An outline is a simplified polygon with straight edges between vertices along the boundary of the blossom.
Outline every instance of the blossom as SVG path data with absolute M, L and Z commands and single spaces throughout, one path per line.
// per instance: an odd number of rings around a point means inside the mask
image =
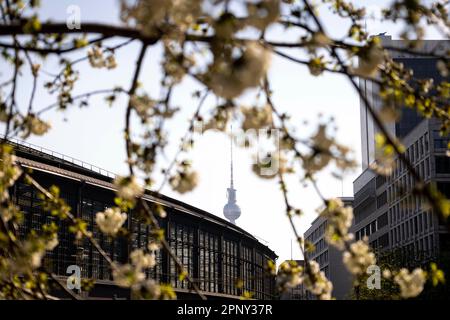
M 105 61 L 105 65 L 107 69 L 113 69 L 117 67 L 117 62 L 114 55 L 113 56 L 112 54 L 108 56 Z
M 158 251 L 160 249 L 160 245 L 156 242 L 152 241 L 153 242 L 149 242 L 147 247 L 149 251 L 154 252 Z
M 280 12 L 280 0 L 263 0 L 257 3 L 251 2 L 247 2 L 248 20 L 248 24 L 262 30 L 266 28 L 272 23 L 276 22 L 279 16 Z
M 129 264 L 120 265 L 114 264 L 113 267 L 113 273 L 112 271 L 114 281 L 118 286 L 128 288 L 133 286 L 145 280 L 145 273 L 143 273 L 141 269 L 135 267 Z
M 324 300 L 331 300 L 331 294 L 333 289 L 333 285 L 326 277 L 324 272 L 320 271 L 320 267 L 317 262 L 312 260 L 307 263 L 309 267 L 307 271 L 304 275 L 304 284 L 307 289 L 312 293 L 316 295 L 319 299 Z
M 105 67 L 108 69 L 113 69 L 117 67 L 117 63 L 115 58 L 113 54 L 111 54 L 107 57 L 105 59 L 104 54 L 104 52 L 100 46 L 99 45 L 95 45 L 89 49 L 87 53 L 89 62 L 92 67 L 95 68 L 101 68 Z
M 167 21 L 175 24 L 181 31 L 185 31 L 191 24 L 195 23 L 196 19 L 202 14 L 202 0 L 139 0 L 135 6 L 130 7 L 126 1 L 122 1 L 122 17 L 124 21 L 134 20 L 137 24 L 143 34 L 149 36 L 154 35 L 157 27 Z
M 377 74 L 379 65 L 383 62 L 384 56 L 384 51 L 378 43 L 378 41 L 372 41 L 368 50 L 363 52 L 360 57 L 358 67 L 354 68 L 353 73 L 360 76 L 367 77 L 372 77 Z
M 150 297 L 154 299 L 159 298 L 159 297 L 161 294 L 161 289 L 159 285 L 152 279 L 148 279 L 150 280 L 145 281 L 143 286 Z
M 0 161 L 0 202 L 6 201 L 9 197 L 9 187 L 11 187 L 20 176 L 22 174 L 22 170 L 17 166 L 15 164 L 16 159 L 12 152 L 12 147 L 8 145 L 0 145 L 0 157 L 2 161 Z M 2 217 L 8 221 L 11 217 L 9 212 L 3 212 L 8 210 L 2 210 Z
M 395 163 L 394 150 L 393 146 L 387 143 L 385 137 L 378 133 L 375 137 L 376 146 L 375 155 L 375 161 L 370 164 L 369 168 L 379 175 L 390 176 L 395 168 Z
M 301 284 L 303 279 L 302 278 L 303 267 L 297 265 L 296 261 L 288 261 L 290 262 L 284 261 L 279 267 L 276 279 L 278 288 L 283 291 L 287 289 L 295 287 Z
M 384 269 L 382 273 L 383 277 L 387 279 L 390 279 L 392 275 L 392 272 L 388 269 Z
M 231 111 L 228 105 L 222 105 L 215 108 L 214 108 L 212 117 L 207 121 L 205 123 L 203 127 L 204 131 L 213 129 L 221 131 L 225 131 L 228 126 L 228 123 L 231 117 Z
M 114 236 L 122 226 L 127 218 L 127 213 L 121 213 L 120 209 L 116 207 L 112 208 L 108 208 L 103 212 L 98 212 L 96 215 L 96 222 L 102 232 L 108 235 Z
M 154 299 L 159 299 L 161 296 L 162 290 L 161 292 L 161 287 L 156 281 L 152 279 L 148 279 L 148 280 L 139 283 L 133 286 L 132 287 L 133 293 L 138 295 L 138 298 L 149 299 L 156 300 Z
M 33 269 L 38 268 L 41 266 L 42 260 L 45 254 L 45 251 L 43 250 L 38 250 L 33 252 L 32 252 L 30 256 L 30 264 Z
M 41 67 L 41 65 L 39 64 L 32 64 L 32 66 L 31 67 L 33 76 L 35 76 L 35 78 L 38 74 Z
M 344 242 L 350 240 L 352 237 L 348 232 L 353 220 L 353 210 L 350 206 L 345 207 L 341 199 L 337 198 L 328 200 L 326 209 L 319 214 L 327 219 L 327 226 L 325 232 L 325 236 L 326 240 L 329 244 L 333 245 L 342 250 L 344 247 Z
M 311 138 L 314 152 L 308 157 L 304 159 L 303 164 L 303 168 L 307 171 L 311 172 L 315 172 L 320 170 L 327 166 L 332 159 L 330 148 L 333 146 L 334 140 L 326 135 L 326 125 L 320 125 L 316 134 Z
M 241 56 L 236 58 L 229 57 L 222 58 L 222 52 L 215 52 L 215 60 L 213 64 L 209 66 L 207 76 L 204 76 L 208 85 L 212 90 L 216 94 L 227 99 L 232 99 L 240 95 L 248 88 L 259 86 L 261 79 L 265 76 L 270 64 L 270 51 L 265 48 L 257 42 L 254 41 L 247 44 Z
M 255 107 L 249 108 L 244 108 L 246 107 L 240 108 L 244 116 L 244 121 L 242 125 L 243 130 L 245 131 L 249 129 L 258 129 L 272 125 L 272 110 L 269 105 L 264 106 L 266 107 L 260 108 Z
M 143 269 L 147 268 L 151 268 L 155 266 L 156 264 L 156 258 L 154 253 L 149 254 L 143 253 L 145 252 L 141 249 L 137 249 L 132 252 L 131 251 L 130 257 L 132 264 L 137 268 Z
M 117 177 L 114 182 L 117 188 L 118 188 L 117 193 L 122 199 L 129 200 L 134 200 L 136 196 L 137 197 L 143 194 L 143 189 L 134 176 L 131 177 Z
M 87 53 L 89 62 L 92 67 L 95 68 L 102 68 L 105 64 L 103 53 L 102 49 L 98 46 L 96 45 L 89 49 Z
M 23 120 L 24 128 L 25 126 L 24 132 L 22 135 L 23 139 L 27 138 L 32 134 L 40 136 L 46 134 L 51 127 L 50 124 L 42 120 L 35 115 L 34 114 L 30 114 L 26 116 L 27 117 Z
M 147 95 L 137 96 L 139 95 L 132 95 L 130 99 L 130 104 L 134 109 L 140 117 L 140 118 L 144 120 L 148 118 L 150 114 L 150 110 L 154 108 L 156 105 L 156 101 L 152 99 Z
M 191 170 L 190 165 L 183 161 L 180 169 L 174 176 L 170 177 L 169 182 L 173 189 L 174 190 L 180 193 L 184 193 L 188 192 L 192 190 L 197 186 L 198 182 L 198 176 L 197 172 Z
M 49 251 L 52 251 L 59 243 L 57 235 L 56 234 L 48 241 L 47 241 L 45 249 Z
M 400 295 L 404 298 L 410 298 L 418 296 L 423 290 L 426 279 L 426 272 L 419 268 L 414 269 L 411 273 L 405 268 L 403 268 L 395 275 L 394 280 L 400 287 Z
M 365 273 L 368 266 L 376 264 L 375 253 L 371 252 L 369 247 L 367 243 L 361 240 L 355 242 L 350 245 L 350 250 L 344 252 L 343 257 L 343 261 L 345 265 L 350 272 L 355 275 Z

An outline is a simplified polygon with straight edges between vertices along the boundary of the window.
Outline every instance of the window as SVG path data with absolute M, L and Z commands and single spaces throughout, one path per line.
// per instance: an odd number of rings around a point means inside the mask
M 422 157 L 424 153 L 423 150 L 423 137 L 421 137 L 419 141 L 419 148 L 420 156 Z
M 415 234 L 418 234 L 418 225 L 417 216 L 415 216 L 414 219 L 414 228 Z
M 388 218 L 387 213 L 382 214 L 379 218 L 378 216 L 377 222 L 377 225 L 379 229 L 383 228 L 384 226 L 388 225 Z
M 244 282 L 243 284 L 243 288 L 244 290 L 249 292 L 253 292 L 254 288 L 253 283 L 254 276 L 253 265 L 254 258 L 253 257 L 253 249 L 249 247 L 245 246 L 242 246 L 241 255 L 241 278 Z
M 384 234 L 378 238 L 378 244 L 381 248 L 385 248 L 385 247 L 389 246 L 389 235 L 390 234 L 386 233 Z
M 450 173 L 450 157 L 444 156 L 436 156 L 435 159 L 436 169 L 436 173 L 441 174 Z
M 366 236 L 369 236 L 371 234 L 370 229 L 370 225 L 367 225 L 365 228 L 365 232 Z
M 376 188 L 378 188 L 385 184 L 386 180 L 386 177 L 381 175 L 378 175 L 376 178 Z
M 238 255 L 238 243 L 232 240 L 224 239 L 223 246 L 224 246 L 223 251 L 223 269 L 224 277 L 223 275 L 224 283 L 224 293 L 237 295 L 236 281 L 238 280 L 238 271 L 237 267 Z
M 200 289 L 213 292 L 218 292 L 219 268 L 219 245 L 220 237 L 214 234 L 200 230 L 199 235 L 199 273 Z M 227 272 L 227 276 L 233 279 L 235 279 L 237 275 L 237 244 L 226 242 L 224 240 L 224 262 L 223 260 L 224 268 L 224 273 Z M 227 286 L 227 293 L 235 294 Z M 231 265 L 232 262 L 235 265 Z M 225 290 L 226 283 L 224 287 Z
M 377 197 L 377 208 L 381 208 L 383 205 L 387 203 L 387 194 L 385 190 L 382 194 Z
M 401 227 L 402 226 L 401 232 L 402 236 L 402 241 L 406 240 L 405 239 L 405 223 L 402 223 Z
M 189 226 L 171 221 L 169 227 L 169 238 L 168 240 L 171 248 L 181 262 L 186 271 L 190 274 L 193 274 L 194 264 L 193 258 L 194 250 L 194 228 Z M 171 259 L 169 259 L 170 273 L 170 277 L 172 285 L 179 288 L 188 288 L 188 282 L 185 280 L 180 281 L 175 262 Z M 215 267 L 214 260 L 211 260 L 208 264 L 209 272 L 213 272 Z M 214 292 L 214 288 L 207 288 Z M 207 245 L 214 245 L 208 242 Z
M 434 132 L 433 130 L 434 148 L 437 149 L 446 149 L 449 141 L 448 137 L 445 137 L 441 136 L 439 131 L 435 130 Z
M 437 182 L 437 187 L 440 192 L 448 198 L 450 198 L 450 182 Z

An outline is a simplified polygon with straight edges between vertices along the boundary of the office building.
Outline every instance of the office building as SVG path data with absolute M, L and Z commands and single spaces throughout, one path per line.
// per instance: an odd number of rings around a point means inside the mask
M 406 265 L 419 265 L 427 261 L 436 259 L 443 248 L 450 248 L 448 230 L 439 220 L 422 198 L 414 193 L 415 182 L 403 164 L 395 158 L 395 169 L 389 177 L 378 175 L 371 170 L 370 166 L 375 160 L 375 136 L 378 131 L 368 112 L 366 105 L 361 101 L 362 172 L 354 182 L 354 223 L 351 229 L 358 240 L 368 236 L 370 245 L 379 252 L 399 251 Z M 414 109 L 403 107 L 400 119 L 394 123 L 387 124 L 391 134 L 400 139 L 406 150 L 405 155 L 414 166 L 426 184 L 436 183 L 441 192 L 450 198 L 450 158 L 446 156 L 447 145 L 450 139 L 439 135 L 440 123 L 436 118 L 424 119 Z M 432 78 L 435 84 L 445 80 L 438 71 L 436 65 L 437 59 L 424 55 L 413 55 L 392 51 L 391 55 L 395 61 L 402 63 L 414 71 L 414 77 L 419 79 Z M 379 111 L 382 106 L 377 87 L 372 81 L 359 80 L 369 102 Z M 450 48 L 450 41 L 424 40 L 421 49 L 424 53 L 431 50 L 443 54 Z M 403 47 L 405 42 L 381 36 L 383 45 L 389 47 Z
M 304 233 L 304 239 L 315 246 L 315 250 L 312 252 L 305 252 L 307 259 L 316 261 L 320 265 L 320 270 L 324 272 L 325 276 L 333 283 L 333 287 L 332 296 L 338 299 L 347 299 L 351 288 L 351 276 L 347 271 L 342 260 L 342 252 L 333 246 L 329 246 L 325 239 L 325 232 L 327 225 L 327 219 L 322 216 L 318 216 L 312 223 L 310 228 Z M 340 197 L 345 206 L 352 206 L 353 202 L 353 197 Z M 310 300 L 314 298 L 310 292 L 306 292 L 306 298 Z

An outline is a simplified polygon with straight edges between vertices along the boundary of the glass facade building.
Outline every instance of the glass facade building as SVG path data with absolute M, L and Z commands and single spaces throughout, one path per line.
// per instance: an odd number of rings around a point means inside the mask
M 273 299 L 275 290 L 275 279 L 265 271 L 268 261 L 275 261 L 277 257 L 275 253 L 247 232 L 223 219 L 174 199 L 148 191 L 142 197 L 151 205 L 157 204 L 162 205 L 167 213 L 167 217 L 159 219 L 159 223 L 165 230 L 166 239 L 171 248 L 202 292 L 209 298 L 239 298 L 245 290 L 252 293 L 256 299 Z M 14 143 L 18 162 L 23 166 L 33 170 L 32 176 L 45 187 L 56 185 L 60 188 L 61 196 L 71 208 L 74 215 L 86 221 L 89 229 L 104 250 L 115 261 L 123 263 L 127 261 L 129 253 L 136 248 L 146 247 L 152 236 L 149 226 L 141 222 L 134 211 L 129 212 L 125 227 L 129 230 L 129 241 L 119 238 L 113 240 L 100 232 L 95 223 L 95 214 L 114 205 L 115 193 L 111 178 L 50 154 Z M 48 253 L 44 261 L 46 267 L 61 278 L 66 277 L 67 266 L 76 265 L 81 267 L 83 277 L 96 279 L 96 284 L 89 297 L 97 298 L 129 298 L 129 292 L 119 288 L 113 284 L 111 270 L 102 256 L 91 245 L 88 240 L 78 240 L 69 232 L 67 223 L 60 221 L 42 209 L 41 202 L 36 189 L 22 181 L 18 181 L 11 190 L 11 195 L 24 213 L 24 221 L 18 233 L 25 235 L 31 230 L 40 230 L 43 224 L 55 221 L 59 227 L 59 244 L 54 251 Z M 189 283 L 179 278 L 175 264 L 165 251 L 161 250 L 158 255 L 156 267 L 147 271 L 147 276 L 161 283 L 171 283 L 180 298 L 196 298 Z
M 444 251 L 448 251 L 450 240 L 448 231 L 445 227 L 445 222 L 439 219 L 425 199 L 417 194 L 415 180 L 404 164 L 396 156 L 393 171 L 388 177 L 381 176 L 370 170 L 370 165 L 376 161 L 375 135 L 379 131 L 367 111 L 367 106 L 361 101 L 361 125 L 363 172 L 354 182 L 354 220 L 351 229 L 357 240 L 367 237 L 372 248 L 381 254 L 396 253 L 402 261 L 402 265 L 411 267 L 420 266 L 431 261 L 437 261 Z M 399 139 L 405 149 L 404 155 L 415 169 L 425 185 L 434 185 L 449 198 L 450 180 L 450 158 L 446 156 L 447 147 L 450 137 L 439 135 L 441 123 L 437 118 L 425 118 L 419 115 L 415 109 L 400 106 L 402 114 L 395 123 L 387 123 L 386 127 L 391 134 Z M 432 51 L 444 53 L 450 48 L 450 42 L 446 40 L 425 40 L 416 50 L 422 51 L 422 54 L 414 55 L 393 50 L 389 52 L 395 61 L 403 64 L 405 68 L 412 70 L 415 80 L 432 79 L 435 85 L 448 80 L 448 76 L 444 77 L 438 72 L 437 64 L 438 60 L 427 56 L 426 52 Z M 365 96 L 376 110 L 380 111 L 382 107 L 377 86 L 369 80 L 360 79 L 361 88 L 367 88 Z M 381 37 L 383 45 L 393 48 L 404 48 L 406 43 L 400 40 L 393 40 L 389 37 Z M 410 86 L 417 87 L 417 82 L 411 81 Z

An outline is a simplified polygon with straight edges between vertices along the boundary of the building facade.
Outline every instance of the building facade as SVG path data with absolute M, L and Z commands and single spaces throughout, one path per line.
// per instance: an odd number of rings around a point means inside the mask
M 361 101 L 361 124 L 363 172 L 354 182 L 354 223 L 351 229 L 358 240 L 368 236 L 370 245 L 379 252 L 398 251 L 406 265 L 418 265 L 436 258 L 442 248 L 450 248 L 449 237 L 447 230 L 423 199 L 414 193 L 415 181 L 402 163 L 397 158 L 394 171 L 389 177 L 379 176 L 368 168 L 375 160 L 375 136 L 378 131 L 368 112 L 367 107 Z M 442 193 L 450 198 L 450 158 L 446 156 L 446 148 L 450 139 L 439 135 L 440 122 L 435 119 L 423 119 L 414 109 L 402 108 L 402 113 L 399 120 L 388 125 L 389 132 L 400 140 L 406 150 L 405 155 L 414 166 L 426 184 L 435 183 Z M 391 55 L 394 60 L 402 63 L 414 71 L 414 77 L 419 79 L 432 78 L 436 84 L 445 79 L 439 73 L 436 66 L 437 59 L 421 55 L 414 56 L 393 51 Z M 360 84 L 368 100 L 377 110 L 381 110 L 381 100 L 378 96 L 377 87 L 371 81 L 361 80 Z M 431 50 L 441 53 L 450 48 L 450 41 L 425 40 L 421 50 L 425 52 Z M 381 37 L 383 45 L 390 47 L 401 47 L 405 44 L 399 40 L 393 40 L 389 37 Z
M 264 271 L 268 261 L 275 261 L 277 257 L 275 253 L 246 231 L 223 219 L 187 204 L 165 196 L 148 191 L 142 196 L 149 206 L 161 204 L 167 213 L 166 218 L 158 218 L 160 225 L 165 229 L 165 236 L 172 249 L 199 288 L 208 298 L 233 299 L 239 298 L 244 290 L 253 293 L 255 299 L 272 299 L 275 294 L 275 278 Z M 95 224 L 95 214 L 114 205 L 115 189 L 111 174 L 80 162 L 60 156 L 34 148 L 14 143 L 17 160 L 24 168 L 32 169 L 32 176 L 42 185 L 47 188 L 54 184 L 60 188 L 61 196 L 71 208 L 74 215 L 88 222 L 88 227 L 101 246 L 113 260 L 123 263 L 127 261 L 129 253 L 136 248 L 145 247 L 152 238 L 152 232 L 146 224 L 142 223 L 135 211 L 128 212 L 126 227 L 130 234 L 130 242 L 123 239 L 111 239 L 101 234 Z M 68 266 L 75 265 L 81 267 L 82 277 L 94 279 L 96 283 L 88 298 L 130 298 L 130 292 L 114 285 L 110 268 L 103 258 L 88 241 L 76 242 L 66 223 L 58 220 L 42 209 L 37 190 L 23 181 L 18 181 L 11 190 L 11 195 L 24 214 L 24 221 L 20 227 L 19 233 L 24 236 L 31 230 L 40 230 L 42 225 L 54 221 L 59 227 L 59 245 L 44 258 L 44 265 L 64 280 Z M 180 280 L 174 262 L 164 250 L 160 250 L 156 267 L 147 271 L 147 276 L 160 282 L 172 284 L 179 298 L 196 298 L 187 280 Z
M 327 225 L 327 221 L 325 217 L 319 216 L 312 222 L 311 226 L 304 234 L 304 239 L 310 243 L 314 244 L 315 250 L 312 252 L 305 252 L 307 259 L 316 261 L 320 265 L 320 270 L 324 272 L 325 276 L 333 283 L 333 287 L 332 296 L 338 299 L 346 299 L 349 297 L 351 286 L 351 276 L 347 271 L 342 260 L 342 252 L 333 246 L 329 246 L 325 239 L 325 232 Z M 353 197 L 340 197 L 345 206 L 353 206 Z M 305 292 L 306 299 L 314 299 L 313 295 L 309 292 Z

